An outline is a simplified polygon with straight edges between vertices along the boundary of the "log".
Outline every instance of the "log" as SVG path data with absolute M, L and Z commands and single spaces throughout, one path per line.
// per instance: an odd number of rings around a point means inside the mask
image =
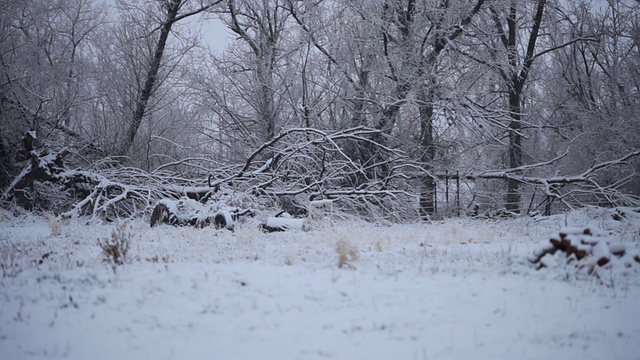
M 261 229 L 266 232 L 277 232 L 291 230 L 305 230 L 305 219 L 295 219 L 285 218 L 269 217 L 266 222 L 266 223 L 261 226 Z
M 150 222 L 150 226 L 153 227 L 163 224 L 169 224 L 169 214 L 170 214 L 169 210 L 165 204 L 159 203 L 155 207 L 151 216 Z

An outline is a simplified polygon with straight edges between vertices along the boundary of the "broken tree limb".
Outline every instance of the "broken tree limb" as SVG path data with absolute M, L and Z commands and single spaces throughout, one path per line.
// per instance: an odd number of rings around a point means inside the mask
M 590 178 L 597 172 L 613 166 L 625 165 L 625 161 L 640 156 L 640 150 L 631 152 L 620 158 L 613 160 L 600 163 L 592 166 L 580 174 L 573 176 L 557 176 L 548 178 L 511 175 L 510 173 L 512 169 L 508 171 L 494 171 L 476 174 L 464 175 L 464 178 L 471 180 L 480 179 L 501 179 L 505 180 L 512 179 L 524 183 L 540 185 L 548 185 L 555 184 L 590 183 L 594 181 Z
M 342 148 L 337 142 L 344 140 L 351 140 L 371 143 L 380 148 L 381 150 L 399 154 L 401 151 L 386 147 L 364 136 L 379 133 L 381 131 L 361 126 L 343 130 L 334 133 L 330 133 L 312 128 L 293 128 L 285 130 L 253 151 L 247 158 L 241 169 L 236 173 L 221 179 L 216 180 L 213 185 L 219 185 L 235 179 L 244 177 L 252 165 L 256 158 L 267 150 L 274 147 L 286 138 L 299 134 L 308 135 L 317 135 L 316 139 L 285 148 L 279 151 L 278 154 L 266 160 L 264 164 L 251 174 L 256 175 L 264 172 L 278 162 L 278 156 L 283 156 L 302 147 L 316 146 L 325 142 L 331 145 L 331 150 L 337 153 L 341 159 L 345 161 L 349 168 L 359 172 L 364 172 L 361 165 L 356 163 L 344 152 Z

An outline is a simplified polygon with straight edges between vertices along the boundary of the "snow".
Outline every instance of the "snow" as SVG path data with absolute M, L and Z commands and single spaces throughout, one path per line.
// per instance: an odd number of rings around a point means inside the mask
M 266 222 L 266 226 L 272 228 L 283 229 L 294 229 L 301 230 L 305 229 L 305 225 L 306 219 L 279 218 L 277 217 L 269 217 Z
M 177 193 L 181 194 L 194 193 L 205 193 L 212 190 L 212 188 L 210 187 L 194 186 L 180 186 L 173 184 L 164 184 L 162 187 L 168 191 Z
M 319 207 L 332 205 L 336 200 L 334 199 L 320 199 L 322 200 L 318 200 L 310 201 L 309 206 L 310 207 Z
M 204 220 L 208 218 L 213 218 L 217 215 L 222 215 L 225 220 L 225 228 L 229 229 L 233 229 L 235 222 L 233 214 L 237 212 L 240 209 L 229 207 L 224 207 L 220 208 L 219 204 L 206 205 L 192 199 L 184 197 L 176 200 L 168 199 L 162 199 L 156 204 L 161 204 L 166 206 L 170 214 L 182 223 L 185 223 L 192 219 Z
M 97 239 L 111 236 L 115 224 L 86 226 L 80 218 L 60 221 L 60 235 L 44 217 L 0 215 L 0 246 L 3 276 L 0 280 L 0 352 L 2 359 L 68 358 L 73 359 L 312 359 L 636 359 L 640 353 L 640 267 L 627 257 L 606 265 L 607 283 L 594 276 L 578 276 L 562 265 L 538 270 L 526 259 L 565 226 L 588 227 L 614 236 L 630 252 L 637 253 L 640 242 L 640 214 L 627 209 L 622 221 L 613 221 L 610 210 L 587 208 L 564 215 L 498 221 L 455 219 L 432 223 L 384 226 L 362 223 L 341 223 L 307 232 L 297 231 L 264 234 L 248 223 L 237 222 L 235 231 L 164 226 L 150 228 L 145 220 L 131 221 L 131 252 L 129 261 L 115 271 L 103 260 Z M 337 243 L 345 243 L 358 252 L 350 267 L 338 268 Z M 626 271 L 614 271 L 619 264 Z
M 270 158 L 259 168 L 252 172 L 251 175 L 258 175 L 266 171 L 271 166 L 273 162 L 273 158 Z
M 623 243 L 615 242 L 611 242 L 608 247 L 610 252 L 613 254 L 624 254 L 625 252 L 626 247 L 625 246 Z
M 609 250 L 608 245 L 604 242 L 598 242 L 593 248 L 593 257 L 599 261 L 607 262 L 610 260 L 611 254 Z

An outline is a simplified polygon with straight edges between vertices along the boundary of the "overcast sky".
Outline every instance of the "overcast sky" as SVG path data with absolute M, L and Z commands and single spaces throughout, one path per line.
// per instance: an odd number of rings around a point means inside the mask
M 190 24 L 196 27 L 201 27 L 202 39 L 213 50 L 217 52 L 221 52 L 226 48 L 227 44 L 231 42 L 233 38 L 231 33 L 221 21 L 215 19 L 211 16 L 196 15 L 183 20 L 192 23 Z M 102 0 L 107 6 L 110 13 L 115 13 L 116 9 L 115 4 L 115 0 Z
M 209 19 L 205 21 L 198 21 L 198 23 L 202 25 L 202 29 L 203 39 L 211 48 L 213 50 L 217 52 L 222 52 L 230 41 L 232 40 L 232 36 L 227 27 L 220 21 L 216 19 Z

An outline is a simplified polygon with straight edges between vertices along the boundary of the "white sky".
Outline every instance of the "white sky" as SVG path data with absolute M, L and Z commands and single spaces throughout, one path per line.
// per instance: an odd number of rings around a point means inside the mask
M 233 38 L 230 32 L 222 22 L 209 15 L 199 14 L 183 20 L 192 25 L 196 28 L 201 27 L 202 38 L 203 42 L 207 44 L 212 50 L 219 53 L 223 51 Z M 102 0 L 107 6 L 109 11 L 115 11 L 115 0 Z
M 232 40 L 232 36 L 228 29 L 220 20 L 214 19 L 208 19 L 204 21 L 198 21 L 202 26 L 201 30 L 203 37 L 203 41 L 208 44 L 211 49 L 218 53 L 223 51 L 226 47 Z

